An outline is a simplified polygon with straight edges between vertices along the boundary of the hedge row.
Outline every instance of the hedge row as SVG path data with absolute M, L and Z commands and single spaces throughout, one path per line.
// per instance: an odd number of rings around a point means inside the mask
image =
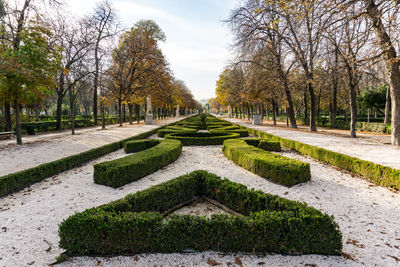
M 266 151 L 247 144 L 244 139 L 232 139 L 224 141 L 222 149 L 225 156 L 244 168 L 271 181 L 287 186 L 292 186 L 300 183 L 309 181 L 311 178 L 310 165 L 306 163 Z
M 182 146 L 180 142 L 176 140 L 164 140 L 158 141 L 160 144 L 153 146 L 153 147 L 126 157 L 110 161 L 100 163 L 94 165 L 94 183 L 110 186 L 116 188 L 137 180 L 160 169 L 165 166 L 175 161 L 180 155 L 182 150 Z
M 50 162 L 42 164 L 38 166 L 14 173 L 13 173 L 0 177 L 0 197 L 4 196 L 22 189 L 30 185 L 41 181 L 52 176 L 79 166 L 90 161 L 122 148 L 127 141 L 146 138 L 156 133 L 159 128 L 158 128 L 134 136 L 129 138 L 118 141 L 74 155 L 68 156 L 64 158 Z M 174 122 L 169 125 L 175 124 Z M 166 127 L 164 126 L 160 128 Z
M 247 130 L 243 129 L 228 130 L 224 130 L 224 128 L 215 128 L 217 129 L 212 129 L 208 131 L 211 133 L 236 133 L 240 135 L 240 137 L 247 137 L 249 136 L 249 132 Z
M 280 152 L 281 150 L 280 142 L 273 141 L 269 141 L 265 139 L 257 138 L 249 138 L 243 140 L 249 145 L 268 151 Z
M 315 254 L 340 255 L 342 248 L 342 237 L 338 227 L 333 218 L 303 203 L 293 201 L 258 191 L 248 189 L 244 186 L 203 171 L 196 171 L 142 191 L 129 195 L 122 199 L 74 215 L 66 219 L 59 225 L 60 247 L 66 249 L 69 255 L 94 255 L 148 253 L 175 253 L 190 249 L 197 251 L 208 251 L 293 254 Z M 190 200 L 197 196 L 205 196 L 215 200 L 244 216 L 228 215 L 213 215 L 210 219 L 203 216 L 179 215 L 170 215 L 164 218 L 162 213 L 181 203 Z
M 198 132 L 194 132 L 196 133 L 173 133 L 165 135 L 166 140 L 167 139 L 173 139 L 181 141 L 182 145 L 187 146 L 193 146 L 216 145 L 222 145 L 224 141 L 225 140 L 234 138 L 238 138 L 241 136 L 237 133 L 230 133 L 226 132 L 214 133 Z
M 165 138 L 163 137 L 167 134 L 174 133 L 189 133 L 198 131 L 195 129 L 188 128 L 176 126 L 173 127 L 175 128 L 167 127 L 163 129 L 158 130 L 157 135 L 159 136 L 157 137 Z
M 160 143 L 160 140 L 154 139 L 142 139 L 140 140 L 135 140 L 126 142 L 124 146 L 124 151 L 127 153 L 132 153 L 137 152 L 148 149 L 157 145 Z
M 370 179 L 380 185 L 388 187 L 396 190 L 400 190 L 400 170 L 374 163 L 369 161 L 363 160 L 350 156 L 307 144 L 300 142 L 276 136 L 271 134 L 245 127 L 241 127 L 247 129 L 250 133 L 259 137 L 274 141 L 280 142 L 282 146 L 292 149 L 301 153 L 312 157 L 318 160 L 332 165 L 342 169 Z

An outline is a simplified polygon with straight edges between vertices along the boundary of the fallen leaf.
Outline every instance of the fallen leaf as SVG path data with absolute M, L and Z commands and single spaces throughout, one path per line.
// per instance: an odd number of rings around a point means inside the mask
M 356 261 L 353 256 L 347 253 L 343 252 L 340 254 L 346 259 L 353 260 L 351 261 Z
M 97 262 L 97 266 L 101 265 L 101 261 L 99 259 Z
M 396 260 L 396 262 L 399 262 L 400 260 L 400 258 L 390 255 L 387 255 L 390 257 Z
M 241 267 L 243 267 L 242 261 L 237 257 L 235 259 L 235 263 Z
M 289 193 L 289 192 L 288 191 L 283 194 L 286 195 Z
M 259 262 L 256 264 L 261 265 L 265 265 L 265 262 Z
M 136 255 L 134 258 L 135 261 L 139 261 L 139 257 Z
M 307 263 L 309 264 L 305 264 L 305 266 L 312 267 L 316 267 L 319 265 L 315 264 L 311 264 Z
M 28 265 L 32 265 L 36 262 L 34 261 L 31 262 L 26 264 Z
M 208 259 L 207 264 L 211 265 L 209 266 L 215 266 L 220 265 L 222 264 L 212 259 Z
M 49 252 L 51 251 L 51 247 L 49 247 L 44 251 Z

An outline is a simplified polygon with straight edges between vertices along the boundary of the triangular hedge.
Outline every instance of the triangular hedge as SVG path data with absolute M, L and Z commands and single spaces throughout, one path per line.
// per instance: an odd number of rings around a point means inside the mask
M 196 171 L 136 193 L 127 195 L 125 198 L 73 215 L 62 222 L 59 227 L 60 247 L 66 249 L 70 255 L 115 254 L 122 255 L 149 252 L 161 252 L 165 253 L 180 252 L 189 249 L 200 251 L 210 250 L 226 252 L 301 254 L 340 254 L 342 247 L 342 236 L 333 218 L 303 203 L 293 201 L 259 191 L 251 190 L 240 184 L 232 182 L 205 171 Z M 170 215 L 165 219 L 162 214 L 176 205 L 190 200 L 196 196 L 203 196 L 215 200 L 243 216 L 227 215 L 214 215 L 210 218 L 187 215 Z

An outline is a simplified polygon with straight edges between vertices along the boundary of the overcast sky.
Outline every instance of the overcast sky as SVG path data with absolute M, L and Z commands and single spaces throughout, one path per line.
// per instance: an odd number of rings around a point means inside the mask
M 222 21 L 228 17 L 231 9 L 236 6 L 238 0 L 111 0 L 124 26 L 129 27 L 133 26 L 135 22 L 141 19 L 154 19 L 166 34 L 167 38 L 166 42 L 160 45 L 168 60 L 176 78 L 183 80 L 188 86 L 197 100 L 213 97 L 215 93 L 215 84 L 219 74 L 228 62 L 230 53 L 229 45 L 231 41 L 231 36 L 227 27 Z M 90 12 L 98 0 L 66 0 L 67 5 L 65 8 L 80 16 Z

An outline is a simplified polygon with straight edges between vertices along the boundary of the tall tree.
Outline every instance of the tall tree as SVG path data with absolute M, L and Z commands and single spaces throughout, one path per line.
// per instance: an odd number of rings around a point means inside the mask
M 98 105 L 98 93 L 99 85 L 100 65 L 100 61 L 105 51 L 102 48 L 102 43 L 108 39 L 115 36 L 119 31 L 119 25 L 118 20 L 115 9 L 112 6 L 110 0 L 103 0 L 98 3 L 92 15 L 87 18 L 86 22 L 87 26 L 93 31 L 94 39 L 94 65 L 95 65 L 93 85 L 94 86 L 93 93 L 93 110 L 94 124 L 97 125 Z

